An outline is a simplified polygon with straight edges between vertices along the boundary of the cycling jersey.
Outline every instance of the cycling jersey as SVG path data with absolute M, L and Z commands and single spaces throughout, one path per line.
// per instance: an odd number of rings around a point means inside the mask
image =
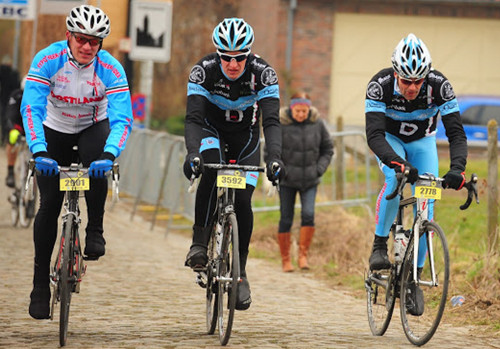
M 279 90 L 277 73 L 263 59 L 256 55 L 251 53 L 247 59 L 245 70 L 239 78 L 234 81 L 226 77 L 221 66 L 220 59 L 216 53 L 212 53 L 201 59 L 192 69 L 189 76 L 188 89 L 187 109 L 185 122 L 186 146 L 189 153 L 199 153 L 202 128 L 209 125 L 223 132 L 235 132 L 248 130 L 259 127 L 259 118 L 262 111 L 263 118 L 262 122 L 266 143 L 271 158 L 278 158 L 281 151 L 281 133 L 279 121 Z
M 396 165 L 390 164 L 393 160 L 401 164 L 403 159 L 395 153 L 385 139 L 386 132 L 395 136 L 406 144 L 425 137 L 435 136 L 438 114 L 440 113 L 450 144 L 451 169 L 464 171 L 467 157 L 467 144 L 465 134 L 463 130 L 458 104 L 452 86 L 445 76 L 436 70 L 432 70 L 426 77 L 416 100 L 408 101 L 400 94 L 393 68 L 388 68 L 382 70 L 373 77 L 367 87 L 365 104 L 367 141 L 370 147 L 383 163 L 392 168 Z
M 47 151 L 47 143 L 45 138 L 43 125 L 61 133 L 70 134 L 76 134 L 105 119 L 109 119 L 111 132 L 108 137 L 103 151 L 108 152 L 118 157 L 125 146 L 126 141 L 131 131 L 133 122 L 130 94 L 126 75 L 120 63 L 105 50 L 100 50 L 92 62 L 87 65 L 83 66 L 73 59 L 66 41 L 59 41 L 42 50 L 35 56 L 28 74 L 21 109 L 28 144 L 32 153 Z

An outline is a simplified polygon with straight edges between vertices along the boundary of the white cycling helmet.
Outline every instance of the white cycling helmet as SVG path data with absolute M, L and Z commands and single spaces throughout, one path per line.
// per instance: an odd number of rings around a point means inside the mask
M 68 31 L 80 33 L 101 38 L 102 39 L 106 38 L 110 33 L 110 21 L 107 15 L 100 9 L 90 5 L 82 5 L 73 8 L 70 12 L 66 19 L 66 24 Z
M 212 39 L 215 46 L 218 50 L 227 51 L 241 51 L 250 50 L 254 40 L 253 28 L 242 19 L 238 18 L 226 18 L 216 26 L 213 32 Z
M 402 77 L 408 79 L 416 79 L 425 78 L 431 69 L 432 60 L 429 52 L 425 44 L 411 32 L 407 37 L 402 39 L 396 47 L 394 51 L 391 59 L 393 67 L 397 74 Z

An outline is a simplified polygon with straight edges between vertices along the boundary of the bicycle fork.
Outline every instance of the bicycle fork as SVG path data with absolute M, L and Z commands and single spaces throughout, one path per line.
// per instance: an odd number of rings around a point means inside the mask
M 419 244 L 420 242 L 420 230 L 425 228 L 424 227 L 425 222 L 429 221 L 428 217 L 429 215 L 429 200 L 425 199 L 417 198 L 417 204 L 420 209 L 420 214 L 416 218 L 413 226 L 414 238 L 413 270 L 413 281 L 418 285 L 422 285 L 430 287 L 438 286 L 435 270 L 434 256 L 432 238 L 432 232 L 427 232 L 426 240 L 427 244 L 427 253 L 429 257 L 429 261 L 431 273 L 431 281 L 427 281 L 419 280 L 417 271 L 418 267 Z

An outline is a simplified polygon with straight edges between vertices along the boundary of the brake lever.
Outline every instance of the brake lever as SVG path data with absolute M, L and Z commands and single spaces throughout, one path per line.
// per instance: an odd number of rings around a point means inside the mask
M 460 207 L 461 210 L 464 210 L 468 208 L 472 202 L 472 199 L 475 198 L 476 203 L 479 204 L 479 201 L 477 187 L 478 176 L 474 173 L 471 176 L 471 180 L 464 185 L 467 188 L 468 194 L 466 202 L 462 205 Z

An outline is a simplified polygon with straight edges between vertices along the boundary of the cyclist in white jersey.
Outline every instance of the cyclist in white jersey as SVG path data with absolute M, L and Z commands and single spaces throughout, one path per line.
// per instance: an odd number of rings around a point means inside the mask
M 57 235 L 58 220 L 63 200 L 63 194 L 58 187 L 58 166 L 67 166 L 78 159 L 85 167 L 89 167 L 90 190 L 85 192 L 88 216 L 84 255 L 96 259 L 105 254 L 105 241 L 103 237 L 103 219 L 107 188 L 106 173 L 111 170 L 113 162 L 120 154 L 132 129 L 133 120 L 128 82 L 123 67 L 111 54 L 101 49 L 103 40 L 110 34 L 110 19 L 101 9 L 88 5 L 81 5 L 72 9 L 66 19 L 66 40 L 54 43 L 37 53 L 32 63 L 28 74 L 21 106 L 21 112 L 28 145 L 34 156 L 41 202 L 34 224 L 34 238 L 35 252 L 33 286 L 29 311 L 32 318 L 43 319 L 49 318 L 49 304 L 50 298 L 49 279 L 50 259 Z M 78 155 L 73 149 L 78 146 Z

